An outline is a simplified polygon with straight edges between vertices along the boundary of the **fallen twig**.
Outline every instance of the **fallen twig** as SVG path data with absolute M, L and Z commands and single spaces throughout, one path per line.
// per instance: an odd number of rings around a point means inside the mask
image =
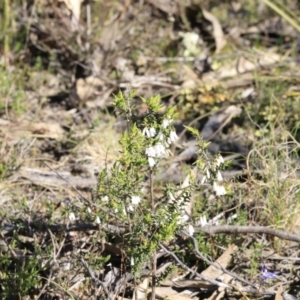
M 214 266 L 216 269 L 220 270 L 225 273 L 231 276 L 239 281 L 244 283 L 256 289 L 256 287 L 254 284 L 247 280 L 230 271 L 216 263 L 212 261 L 211 261 L 203 255 L 201 253 L 199 250 L 198 245 L 198 243 L 195 238 L 186 232 L 184 231 L 183 233 L 188 236 L 193 240 L 194 245 L 196 254 L 204 261 L 210 265 Z
M 110 293 L 105 284 L 95 277 L 95 276 L 93 272 L 86 261 L 82 258 L 81 257 L 81 261 L 84 267 L 85 267 L 89 274 L 97 289 L 100 285 L 102 289 L 103 289 L 106 294 L 108 300 L 112 300 L 113 299 L 110 295 Z
M 217 226 L 210 226 L 200 227 L 195 230 L 196 232 L 198 231 L 202 231 L 207 233 L 211 235 L 213 235 L 221 233 L 229 233 L 233 234 L 242 233 L 252 233 L 265 234 L 274 236 L 287 240 L 295 241 L 296 242 L 300 242 L 300 235 L 295 234 L 272 228 L 261 226 L 245 226 L 223 225 L 219 225 Z
M 201 279 L 206 281 L 216 286 L 223 287 L 230 289 L 232 289 L 232 287 L 226 284 L 221 282 L 204 276 L 193 270 L 187 266 L 171 251 L 166 248 L 161 244 L 159 244 L 160 248 L 168 254 L 172 256 L 179 265 L 184 269 L 190 272 L 194 275 Z

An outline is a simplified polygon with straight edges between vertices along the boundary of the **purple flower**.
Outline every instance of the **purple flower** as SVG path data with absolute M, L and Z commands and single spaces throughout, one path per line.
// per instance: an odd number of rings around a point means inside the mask
M 261 274 L 261 279 L 264 281 L 268 279 L 272 279 L 276 278 L 276 274 L 271 272 L 268 272 L 267 268 L 265 264 L 265 262 L 263 262 L 261 271 L 262 275 Z

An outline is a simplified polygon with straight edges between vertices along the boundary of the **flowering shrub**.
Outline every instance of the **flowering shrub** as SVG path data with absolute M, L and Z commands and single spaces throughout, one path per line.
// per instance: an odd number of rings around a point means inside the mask
M 120 92 L 115 98 L 114 104 L 117 112 L 127 119 L 127 129 L 120 138 L 121 154 L 111 169 L 104 169 L 100 174 L 95 194 L 95 208 L 86 207 L 84 211 L 88 211 L 90 220 L 98 224 L 110 224 L 124 227 L 124 235 L 120 234 L 121 246 L 126 254 L 126 264 L 131 266 L 133 272 L 137 277 L 140 270 L 150 263 L 154 270 L 156 266 L 156 254 L 160 243 L 165 243 L 171 240 L 179 230 L 185 228 L 192 236 L 195 232 L 190 216 L 183 215 L 184 209 L 187 203 L 191 201 L 192 192 L 197 183 L 195 173 L 191 170 L 187 180 L 181 185 L 167 184 L 163 186 L 155 180 L 157 174 L 160 170 L 160 163 L 172 155 L 171 146 L 179 139 L 173 125 L 175 114 L 175 108 L 163 109 L 158 96 L 141 100 L 148 110 L 142 115 L 137 113 L 132 103 L 134 92 L 127 96 Z M 210 157 L 205 148 L 206 146 L 195 129 L 187 127 L 188 130 L 198 138 L 199 146 L 197 166 L 203 175 L 201 184 L 211 184 L 216 195 L 221 196 L 226 194 L 225 187 L 219 183 L 223 180 L 220 169 L 224 163 L 222 156 Z M 72 212 L 68 218 L 75 221 L 75 216 Z

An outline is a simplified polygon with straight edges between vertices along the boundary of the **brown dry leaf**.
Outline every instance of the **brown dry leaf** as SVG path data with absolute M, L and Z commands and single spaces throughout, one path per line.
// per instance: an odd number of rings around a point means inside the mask
M 189 296 L 185 295 L 173 295 L 171 296 L 167 296 L 166 299 L 169 300 L 184 300 L 191 299 Z
M 234 278 L 228 274 L 224 273 L 223 272 L 212 265 L 211 264 L 208 268 L 201 273 L 204 276 L 214 279 L 222 277 L 222 282 L 227 284 L 228 283 Z M 215 263 L 221 267 L 226 268 L 230 262 L 232 257 L 232 254 L 235 253 L 238 249 L 237 245 L 231 244 L 227 249 L 216 261 Z M 208 300 L 220 300 L 224 298 L 225 290 L 224 286 L 215 291 L 209 298 L 205 298 Z
M 271 53 L 259 53 L 253 57 L 248 57 L 250 58 L 243 56 L 239 57 L 237 60 L 223 66 L 216 71 L 218 78 L 222 78 L 231 77 L 248 72 L 254 71 L 254 70 L 259 68 L 260 67 L 265 67 L 276 63 L 280 61 L 281 57 L 278 54 L 270 52 Z
M 120 27 L 120 23 L 116 20 L 111 22 L 101 29 L 101 36 L 99 40 L 99 44 L 100 44 L 104 51 L 111 51 L 116 50 L 118 41 L 120 41 L 124 34 L 126 30 L 126 27 L 122 29 Z
M 42 138 L 62 139 L 64 134 L 64 131 L 61 126 L 57 123 L 43 123 L 43 122 L 28 124 L 20 124 L 16 125 L 8 121 L 0 119 L 0 124 L 2 128 L 0 128 L 0 132 L 4 128 L 3 132 L 9 132 L 14 134 L 10 134 L 10 137 L 14 137 L 17 138 L 23 135 L 27 131 L 31 132 L 32 134 L 37 135 Z
M 157 8 L 163 11 L 169 15 L 174 15 L 178 13 L 178 9 L 176 5 L 175 1 L 169 0 L 148 0 L 149 4 L 150 3 Z
M 215 39 L 216 45 L 216 51 L 214 52 L 218 53 L 223 49 L 226 44 L 226 40 L 223 32 L 222 27 L 218 19 L 213 15 L 209 12 L 204 9 L 202 9 L 202 12 L 205 19 L 212 23 L 213 29 L 213 35 Z
M 207 289 L 218 288 L 218 286 L 211 283 L 207 281 L 202 279 L 197 278 L 195 279 L 190 279 L 177 281 L 173 281 L 173 283 L 174 287 L 181 288 L 190 288 L 203 289 Z
M 168 296 L 179 295 L 179 293 L 175 290 L 170 287 L 156 287 L 155 291 L 156 295 L 162 298 L 164 298 Z
M 275 300 L 284 300 L 284 298 L 282 296 L 282 292 L 283 292 L 282 288 L 282 284 L 281 283 L 277 291 L 275 296 Z
M 76 90 L 77 94 L 82 101 L 86 100 L 95 94 L 96 91 L 99 86 L 103 86 L 105 84 L 104 83 L 101 79 L 91 76 L 84 79 L 81 78 L 76 81 Z
M 56 139 L 60 139 L 63 137 L 64 131 L 58 123 L 35 123 L 31 124 L 26 128 L 34 134 L 42 135 L 44 137 Z
M 68 8 L 72 13 L 72 14 L 76 19 L 77 22 L 79 22 L 80 18 L 80 9 L 82 0 L 60 0 L 63 1 L 65 3 Z
M 227 249 L 216 261 L 215 263 L 219 265 L 220 267 L 225 268 L 227 267 L 230 262 L 232 258 L 232 254 L 234 254 L 238 249 L 238 247 L 236 245 L 232 244 Z M 212 265 L 211 264 L 208 268 L 201 273 L 203 276 L 208 277 L 212 279 L 216 279 L 217 278 L 223 274 L 223 272 Z

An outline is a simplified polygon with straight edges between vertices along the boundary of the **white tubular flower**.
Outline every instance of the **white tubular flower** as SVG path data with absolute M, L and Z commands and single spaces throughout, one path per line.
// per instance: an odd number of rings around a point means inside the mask
M 123 213 L 126 217 L 127 215 L 127 213 L 125 207 L 123 207 Z
M 134 259 L 135 258 L 131 257 L 130 264 L 132 266 L 134 266 L 135 262 L 134 264 Z
M 92 211 L 90 207 L 88 207 L 87 210 L 88 213 L 90 214 Z
M 222 155 L 219 155 L 216 160 L 217 167 L 218 166 L 219 166 L 223 164 L 224 163 L 224 159 L 223 159 Z
M 152 127 L 149 129 L 149 133 L 151 138 L 155 136 L 156 135 L 156 131 L 154 127 Z
M 128 207 L 128 211 L 134 211 L 134 209 L 132 205 L 129 205 Z
M 148 162 L 150 167 L 151 168 L 155 166 L 156 162 L 154 158 L 149 156 L 148 158 Z
M 217 180 L 219 181 L 223 181 L 223 179 L 222 175 L 220 171 L 218 171 L 217 174 Z
M 170 192 L 169 195 L 169 200 L 172 202 L 176 200 L 173 194 Z
M 162 132 L 159 132 L 157 136 L 157 137 L 160 141 L 164 141 L 165 139 L 165 137 Z
M 69 220 L 72 221 L 76 220 L 76 217 L 74 213 L 72 211 L 69 215 Z
M 168 157 L 168 151 L 167 153 L 165 146 L 161 143 L 159 143 L 154 146 L 156 154 L 156 158 L 157 157 L 165 158 Z
M 213 188 L 217 196 L 219 196 L 226 195 L 226 191 L 224 187 L 225 186 L 222 186 L 218 185 L 215 181 L 213 184 Z
M 200 217 L 200 223 L 203 228 L 207 223 L 208 223 L 206 217 L 207 216 L 202 216 L 204 217 Z
M 148 157 L 157 158 L 167 158 L 169 156 L 169 152 L 167 151 L 165 146 L 161 143 L 157 143 L 156 145 L 152 146 L 146 148 L 145 153 Z M 151 165 L 153 163 L 152 159 L 151 161 Z M 150 162 L 149 163 L 150 165 Z
M 170 118 L 166 118 L 168 119 L 164 119 L 162 123 L 162 127 L 165 128 L 166 128 L 174 121 Z
M 101 196 L 101 200 L 104 202 L 108 202 L 109 199 L 107 195 L 106 195 L 102 197 Z
M 195 232 L 194 228 L 190 223 L 188 226 L 188 231 L 189 235 L 193 236 L 194 232 Z
M 201 180 L 201 184 L 203 184 L 207 181 L 207 177 L 204 175 Z
M 145 127 L 142 132 L 142 135 L 148 137 L 149 139 L 150 135 L 150 132 L 148 128 L 146 127 Z
M 178 137 L 175 131 L 173 129 L 170 133 L 170 135 L 167 141 L 170 145 L 171 144 L 177 141 L 178 139 Z
M 139 196 L 132 196 L 131 201 L 132 204 L 135 205 L 139 204 L 141 200 Z
M 209 170 L 207 168 L 206 172 L 206 176 L 209 180 L 210 176 L 211 178 Z
M 156 135 L 156 131 L 155 128 L 151 127 L 149 130 L 147 127 L 145 127 L 142 132 L 143 136 L 146 136 L 147 138 L 151 138 L 155 136 Z
M 156 157 L 156 150 L 154 146 L 149 146 L 151 147 L 147 147 L 145 151 L 145 154 L 149 157 Z
M 95 219 L 95 223 L 97 224 L 101 224 L 101 221 L 98 215 Z

